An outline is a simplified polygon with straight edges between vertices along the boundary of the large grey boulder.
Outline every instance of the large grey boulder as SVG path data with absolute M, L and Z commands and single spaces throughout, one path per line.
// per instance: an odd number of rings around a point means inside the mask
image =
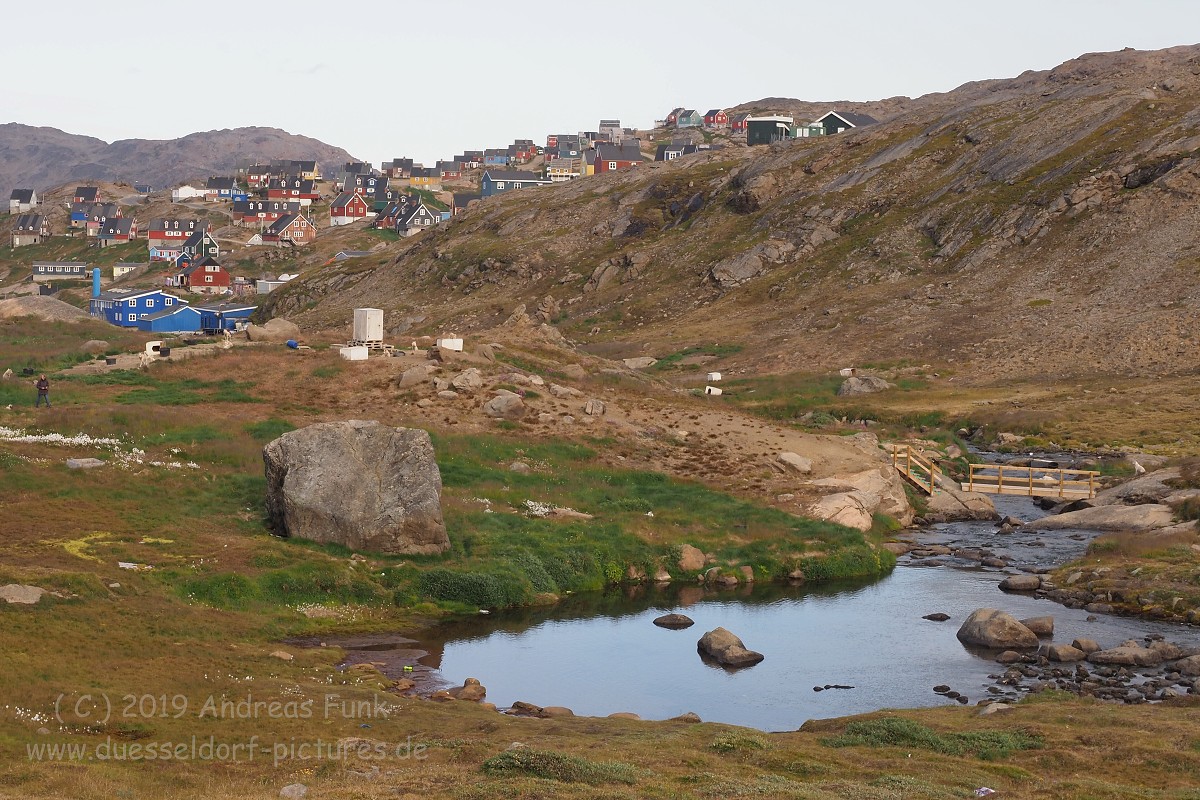
M 814 485 L 848 489 L 857 494 L 862 501 L 869 515 L 879 512 L 892 516 L 903 526 L 909 525 L 914 517 L 914 512 L 908 500 L 903 480 L 896 471 L 889 465 L 841 476 L 814 481 Z
M 765 658 L 762 654 L 747 649 L 739 637 L 721 626 L 704 634 L 698 642 L 698 650 L 710 656 L 725 666 L 736 667 L 751 666 L 760 662 Z
M 1141 505 L 1108 505 L 1074 511 L 1042 518 L 1029 523 L 1024 527 L 1024 531 L 1035 531 L 1075 529 L 1110 531 L 1148 531 L 1171 526 L 1174 522 L 1174 512 L 1169 506 L 1160 504 L 1145 504 Z
M 263 453 L 267 482 L 267 511 L 273 528 L 281 535 L 343 545 L 352 549 L 404 555 L 437 554 L 449 547 L 440 501 L 441 481 L 430 437 L 424 430 L 389 427 L 374 421 L 352 420 L 318 424 L 287 433 L 265 446 Z
M 962 643 L 992 648 L 1017 650 L 1038 647 L 1039 643 L 1037 635 L 1011 615 L 1000 610 L 984 608 L 974 611 L 962 625 L 956 635 Z
M 752 252 L 745 252 L 722 260 L 712 267 L 709 274 L 710 279 L 722 289 L 728 289 L 736 287 L 756 277 L 765 271 L 765 266 L 762 259 L 756 254 Z
M 253 342 L 283 343 L 291 339 L 298 339 L 300 335 L 300 330 L 298 326 L 283 318 L 274 318 L 262 325 L 249 324 L 246 330 L 248 339 Z

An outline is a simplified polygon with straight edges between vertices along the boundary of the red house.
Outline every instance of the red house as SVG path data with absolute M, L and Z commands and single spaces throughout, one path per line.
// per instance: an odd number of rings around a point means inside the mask
M 289 214 L 280 218 L 264 231 L 261 238 L 264 243 L 274 243 L 281 246 L 287 243 L 294 245 L 303 245 L 312 243 L 316 237 L 316 228 L 309 219 L 302 214 Z
M 244 201 L 234 201 L 232 209 L 232 217 L 234 224 L 240 226 L 263 225 L 270 224 L 286 214 L 297 213 L 301 210 L 301 204 L 297 201 L 281 201 L 248 200 Z
M 175 286 L 188 289 L 194 292 L 209 293 L 222 293 L 229 289 L 232 281 L 230 274 L 218 263 L 211 258 L 205 257 L 193 263 L 181 271 L 176 277 Z
M 668 114 L 665 119 L 665 127 L 674 127 L 678 120 L 679 115 L 684 109 L 681 107 L 677 107 Z
M 461 163 L 452 160 L 450 161 L 438 161 L 436 166 L 442 179 L 456 179 L 461 177 Z
M 745 133 L 747 129 L 747 121 L 750 116 L 750 113 L 741 113 L 732 117 L 730 121 L 730 127 L 732 131 Z
M 250 188 L 258 189 L 267 186 L 271 179 L 272 175 L 272 170 L 270 165 L 253 165 L 247 169 L 247 182 Z
M 273 179 L 268 183 L 267 200 L 286 200 L 297 201 L 306 206 L 319 200 L 320 196 L 315 187 L 315 181 L 308 179 L 304 179 L 288 177 L 283 179 Z
M 335 227 L 349 224 L 366 218 L 370 209 L 363 196 L 355 192 L 343 192 L 333 202 L 330 207 L 330 226 Z
M 719 109 L 710 109 L 704 116 L 704 127 L 709 128 L 724 128 L 729 126 L 729 119 L 725 112 Z
M 75 189 L 73 203 L 96 203 L 101 201 L 100 191 L 97 187 L 81 186 Z
M 637 165 L 643 161 L 638 145 L 634 144 L 626 145 L 611 145 L 601 143 L 596 148 L 595 170 L 597 174 L 628 169 Z
M 152 248 L 173 243 L 180 245 L 197 230 L 207 230 L 209 223 L 198 219 L 178 219 L 156 218 L 151 220 L 149 229 L 147 233 L 148 246 Z

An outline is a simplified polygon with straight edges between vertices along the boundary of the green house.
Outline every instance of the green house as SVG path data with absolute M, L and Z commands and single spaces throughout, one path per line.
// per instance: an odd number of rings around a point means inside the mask
M 746 120 L 747 140 L 748 145 L 770 144 L 792 138 L 793 134 L 794 119 L 789 116 L 765 116 L 761 117 L 750 117 Z

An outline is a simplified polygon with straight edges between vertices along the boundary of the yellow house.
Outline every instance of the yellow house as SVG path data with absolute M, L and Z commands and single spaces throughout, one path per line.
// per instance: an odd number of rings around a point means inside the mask
M 417 167 L 413 166 L 409 180 L 409 185 L 414 188 L 424 189 L 436 191 L 441 189 L 441 181 L 439 169 L 433 168 Z
M 583 158 L 580 175 L 584 177 L 595 175 L 595 169 L 596 151 L 593 149 L 589 149 L 583 152 Z

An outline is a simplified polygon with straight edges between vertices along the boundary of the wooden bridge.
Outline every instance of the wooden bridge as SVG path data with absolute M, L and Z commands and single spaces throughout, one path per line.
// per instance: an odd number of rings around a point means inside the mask
M 926 458 L 909 446 L 892 445 L 892 452 L 893 465 L 901 475 L 920 491 L 927 495 L 932 495 L 936 488 L 940 472 L 939 467 L 930 459 Z
M 968 479 L 962 483 L 962 490 L 994 494 L 1039 497 L 1058 497 L 1070 500 L 1094 498 L 1097 490 L 1096 478 L 1101 474 L 1097 471 L 990 464 L 971 464 Z
M 1058 497 L 1068 500 L 1095 498 L 1099 473 L 1095 471 L 1044 467 L 991 464 L 970 464 L 968 478 L 961 483 L 962 490 L 992 494 L 1038 497 Z M 904 479 L 926 495 L 931 495 L 936 490 L 941 470 L 934 461 L 906 445 L 893 445 L 891 450 L 893 465 Z

